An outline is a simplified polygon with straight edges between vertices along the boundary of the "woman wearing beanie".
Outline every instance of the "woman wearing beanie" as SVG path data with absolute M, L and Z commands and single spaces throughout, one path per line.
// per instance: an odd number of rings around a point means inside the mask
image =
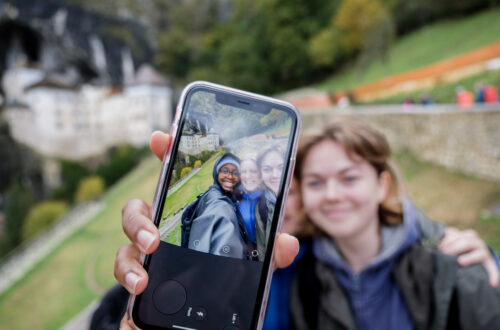
M 237 199 L 235 195 L 236 189 L 240 183 L 240 159 L 231 153 L 226 153 L 215 162 L 213 173 L 214 182 L 205 193 L 201 195 L 187 207 L 182 216 L 182 245 L 194 250 L 211 254 L 242 259 L 250 259 L 253 248 L 246 231 L 245 226 L 236 205 Z

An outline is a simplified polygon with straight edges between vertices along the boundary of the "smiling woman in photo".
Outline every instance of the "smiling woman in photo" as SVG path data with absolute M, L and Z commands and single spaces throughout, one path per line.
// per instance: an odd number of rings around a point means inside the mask
M 276 201 L 276 197 L 278 192 L 281 179 L 284 162 L 284 152 L 279 146 L 273 146 L 264 150 L 258 155 L 256 163 L 260 171 L 264 187 L 264 191 L 261 196 L 256 206 L 255 217 L 255 225 L 257 249 L 259 253 L 259 259 L 263 261 L 267 248 L 267 242 L 269 237 L 270 229 L 274 213 Z
M 236 206 L 235 190 L 240 184 L 240 161 L 234 154 L 226 153 L 215 162 L 213 173 L 214 183 L 192 203 L 187 207 L 182 216 L 182 245 L 194 250 L 222 256 L 244 259 L 249 258 L 252 249 L 245 226 Z

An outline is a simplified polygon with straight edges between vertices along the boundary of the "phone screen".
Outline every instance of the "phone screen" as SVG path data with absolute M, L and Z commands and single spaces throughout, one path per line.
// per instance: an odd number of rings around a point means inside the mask
M 168 177 L 155 220 L 159 228 L 161 240 L 158 250 L 147 259 L 145 265 L 149 275 L 149 283 L 145 292 L 137 298 L 134 319 L 140 320 L 138 326 L 180 329 L 255 329 L 271 259 L 271 248 L 274 243 L 289 165 L 297 124 L 297 117 L 292 109 L 270 102 L 199 86 L 187 93 L 169 165 Z

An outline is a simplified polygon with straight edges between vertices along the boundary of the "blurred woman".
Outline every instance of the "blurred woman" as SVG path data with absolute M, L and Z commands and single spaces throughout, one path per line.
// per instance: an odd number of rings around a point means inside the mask
M 289 319 L 294 329 L 489 329 L 500 328 L 500 289 L 490 287 L 486 273 L 481 266 L 459 267 L 457 259 L 441 253 L 437 248 L 445 233 L 444 226 L 430 221 L 402 193 L 400 180 L 390 160 L 390 148 L 384 136 L 367 125 L 350 120 L 337 120 L 321 132 L 303 137 L 297 156 L 296 172 L 300 185 L 303 206 L 307 216 L 305 225 L 315 233 L 304 242 L 304 251 L 294 271 L 289 300 Z

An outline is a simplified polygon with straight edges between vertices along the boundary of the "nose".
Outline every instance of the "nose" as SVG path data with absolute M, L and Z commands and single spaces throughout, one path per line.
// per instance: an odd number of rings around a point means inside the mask
M 333 180 L 328 180 L 326 184 L 326 186 L 325 197 L 330 200 L 335 200 L 339 198 L 340 198 L 342 192 L 341 191 L 341 187 Z
M 281 175 L 281 171 L 282 173 L 281 169 L 275 168 L 274 167 L 273 172 L 272 174 L 274 178 L 279 178 Z

